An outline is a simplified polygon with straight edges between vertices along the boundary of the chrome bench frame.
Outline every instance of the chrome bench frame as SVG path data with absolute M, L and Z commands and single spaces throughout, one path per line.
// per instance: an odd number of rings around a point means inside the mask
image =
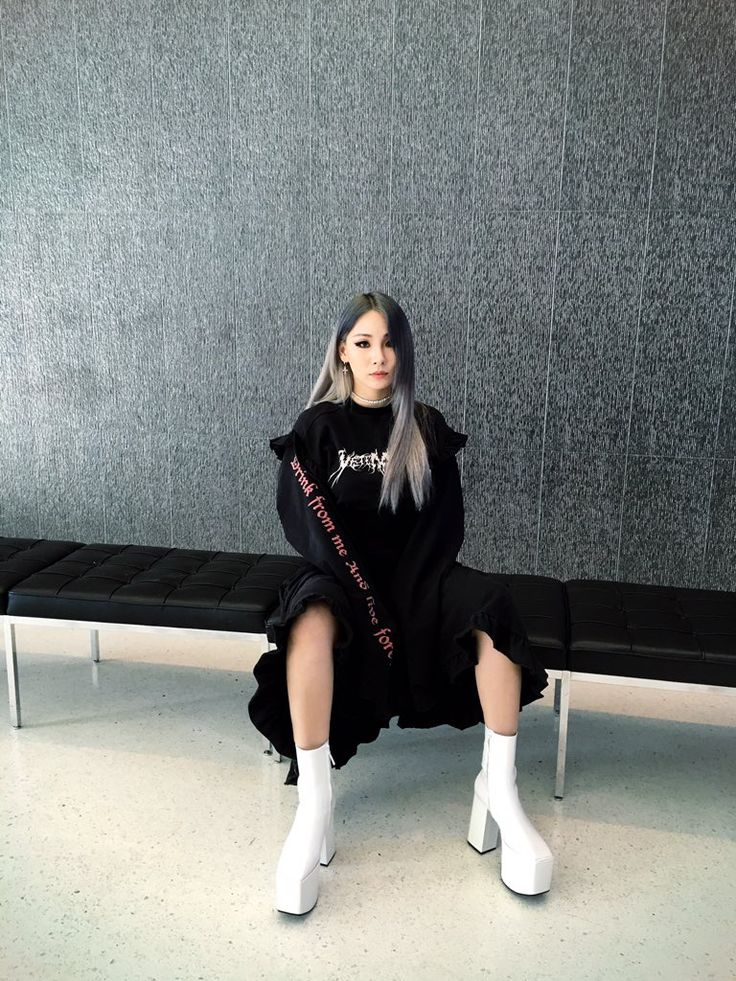
M 576 671 L 564 670 L 560 672 L 547 672 L 560 675 L 555 682 L 555 698 L 554 705 L 558 718 L 558 739 L 555 798 L 562 799 L 564 788 L 568 726 L 571 686 L 573 680 L 586 682 L 661 689 L 672 691 L 736 695 L 736 688 L 702 683 L 691 683 L 615 675 L 606 675 Z
M 274 647 L 263 633 L 239 632 L 226 630 L 122 623 L 104 621 L 102 622 L 5 614 L 1 617 L 3 625 L 11 725 L 16 728 L 21 728 L 21 715 L 19 677 L 18 672 L 16 626 L 23 625 L 49 627 L 63 627 L 83 630 L 89 633 L 90 657 L 93 664 L 98 664 L 100 659 L 99 629 L 105 629 L 167 634 L 203 635 L 210 640 L 213 635 L 221 635 L 252 641 L 262 638 L 268 650 Z M 264 754 L 274 755 L 273 748 L 269 740 L 263 737 Z M 282 758 L 277 752 L 273 758 L 280 763 Z

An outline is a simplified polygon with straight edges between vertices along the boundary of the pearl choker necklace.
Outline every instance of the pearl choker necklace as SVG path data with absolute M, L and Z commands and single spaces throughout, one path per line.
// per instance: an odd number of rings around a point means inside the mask
M 392 393 L 380 399 L 374 400 L 367 399 L 352 392 L 352 397 L 368 404 L 378 406 L 386 404 L 390 401 L 392 397 Z

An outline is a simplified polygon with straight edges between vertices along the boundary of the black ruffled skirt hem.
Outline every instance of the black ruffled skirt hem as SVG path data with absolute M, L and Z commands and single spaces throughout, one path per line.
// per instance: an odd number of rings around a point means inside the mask
M 410 694 L 406 664 L 402 655 L 391 667 L 389 713 L 378 718 L 375 705 L 360 696 L 359 672 L 351 650 L 353 638 L 349 607 L 339 582 L 312 567 L 305 567 L 283 586 L 279 606 L 266 623 L 267 637 L 276 648 L 263 653 L 253 669 L 258 688 L 248 703 L 249 718 L 280 754 L 294 761 L 285 783 L 295 785 L 298 774 L 286 679 L 286 653 L 291 624 L 310 602 L 320 600 L 328 604 L 340 627 L 333 652 L 334 684 L 329 738 L 336 769 L 355 755 L 360 744 L 373 742 L 396 715 L 399 728 L 429 728 L 444 724 L 463 730 L 484 721 L 476 684 L 477 642 L 472 629 L 487 632 L 496 648 L 522 667 L 519 709 L 539 699 L 549 682 L 546 670 L 530 648 L 528 637 L 506 587 L 497 584 L 489 575 L 456 563 L 445 583 L 444 606 L 439 649 L 444 652 L 436 673 L 435 700 L 431 708 L 418 710 Z

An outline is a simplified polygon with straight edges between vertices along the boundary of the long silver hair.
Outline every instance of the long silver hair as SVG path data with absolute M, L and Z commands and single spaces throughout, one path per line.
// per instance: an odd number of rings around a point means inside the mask
M 350 396 L 353 386 L 352 369 L 344 373 L 338 347 L 366 311 L 377 310 L 385 316 L 389 338 L 396 357 L 392 395 L 393 424 L 387 450 L 387 463 L 382 481 L 379 509 L 387 503 L 395 514 L 404 485 L 407 481 L 417 509 L 421 508 L 429 496 L 431 485 L 431 474 L 424 435 L 429 416 L 424 403 L 415 402 L 415 364 L 413 338 L 408 320 L 401 306 L 390 296 L 381 292 L 356 293 L 343 308 L 328 344 L 320 374 L 312 390 L 306 408 L 322 401 L 344 403 Z

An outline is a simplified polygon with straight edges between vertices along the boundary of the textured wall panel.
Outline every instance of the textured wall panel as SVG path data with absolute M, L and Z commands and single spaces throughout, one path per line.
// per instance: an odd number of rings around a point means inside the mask
M 311 39 L 311 200 L 314 211 L 361 218 L 368 211 L 382 224 L 388 221 L 392 147 L 391 128 L 392 2 L 382 0 L 374 4 L 312 4 Z M 398 151 L 400 138 L 397 133 L 394 137 Z M 440 114 L 447 107 L 438 106 Z
M 565 578 L 617 578 L 618 547 L 624 479 L 625 453 L 596 452 L 594 447 L 584 450 L 550 441 L 545 446 L 541 506 L 539 518 L 540 541 L 536 568 L 545 574 Z
M 718 440 L 715 453 L 719 456 L 736 457 L 736 320 L 734 316 L 736 296 L 736 258 L 734 264 L 734 283 L 732 287 L 728 336 L 726 355 L 724 359 L 724 377 L 723 388 L 719 406 L 719 419 Z
M 567 450 L 578 452 L 621 453 L 626 446 L 645 235 L 645 216 L 638 214 L 622 215 L 571 214 L 562 216 L 556 278 L 554 318 L 550 356 L 546 440 Z
M 618 546 L 621 495 L 627 437 L 645 231 L 645 216 L 636 213 L 629 215 L 569 214 L 561 218 L 544 447 L 539 567 L 565 578 L 588 576 L 597 568 L 602 576 L 614 576 Z
M 464 430 L 471 436 L 463 453 L 463 478 L 466 497 L 466 544 L 463 554 L 472 565 L 533 573 L 536 553 L 541 458 L 554 265 L 555 216 L 540 214 L 492 214 L 477 222 L 473 261 Z
M 393 158 L 391 197 L 392 211 L 420 211 L 430 215 L 457 214 L 470 211 L 472 199 L 473 157 L 475 124 L 474 113 L 478 59 L 479 5 L 473 0 L 456 0 L 451 5 L 439 0 L 398 0 L 394 27 L 393 124 L 392 128 Z
M 230 204 L 232 177 L 230 154 L 228 71 L 228 17 L 226 0 L 188 0 L 184 3 L 153 4 L 153 94 L 156 160 L 160 208 L 195 209 Z
M 107 213 L 156 208 L 156 190 L 151 93 L 152 52 L 151 47 L 152 22 L 150 8 L 133 0 L 108 0 L 103 4 L 89 0 L 76 0 L 76 8 L 81 144 L 84 174 L 83 189 L 85 208 Z
M 241 547 L 243 551 L 295 554 L 294 549 L 286 540 L 279 521 L 274 519 L 279 461 L 263 437 L 248 437 L 241 434 L 240 441 L 241 456 L 246 465 L 242 467 L 240 492 L 242 530 L 241 535 Z M 291 428 L 291 419 L 283 428 L 284 432 Z M 272 431 L 269 436 L 281 434 Z
M 100 399 L 104 397 L 104 375 L 108 366 L 97 358 L 96 336 L 90 310 L 90 289 L 86 223 L 84 215 L 27 214 L 18 216 L 19 261 L 22 269 L 22 305 L 25 324 L 28 362 L 27 389 L 33 405 L 32 423 L 36 440 L 36 474 L 40 519 L 39 535 L 51 538 L 83 538 L 93 541 L 104 540 L 103 472 L 101 465 L 102 433 L 97 412 Z
M 701 563 L 706 540 L 708 496 L 712 472 L 712 462 L 701 459 L 629 456 L 623 510 L 622 539 L 618 574 L 622 581 L 633 582 L 675 583 L 684 586 L 700 586 Z
M 664 22 L 665 0 L 618 0 L 604 4 L 597 0 L 584 0 L 575 4 L 566 121 L 565 154 L 561 204 L 562 209 L 597 210 L 646 209 L 649 192 Z
M 231 30 L 230 35 L 232 127 L 233 199 L 236 214 L 253 215 L 276 213 L 283 217 L 302 215 L 308 210 L 310 176 L 309 26 L 307 5 L 290 3 L 286 0 L 257 0 L 247 4 L 231 4 Z
M 736 204 L 736 12 L 735 0 L 669 0 L 667 10 L 667 36 L 664 59 L 662 98 L 659 119 L 653 189 L 652 208 L 694 213 L 732 209 Z
M 169 435 L 173 541 L 179 546 L 237 549 L 240 543 L 238 485 L 239 462 L 236 411 L 236 362 L 235 333 L 232 312 L 232 228 L 228 215 L 208 214 L 171 215 L 162 222 L 163 329 L 166 340 L 167 388 L 166 406 Z
M 736 590 L 736 536 L 734 532 L 736 525 L 736 459 L 735 458 L 714 460 L 713 482 L 711 487 L 707 546 L 699 579 L 703 587 Z
M 164 334 L 161 313 L 160 264 L 158 260 L 159 223 L 155 216 L 97 215 L 89 218 L 89 241 L 91 257 L 90 286 L 91 312 L 96 341 L 95 356 L 100 375 L 99 395 L 95 406 L 101 437 L 100 464 L 105 504 L 105 541 L 168 545 L 172 544 L 168 436 L 165 413 L 167 386 Z
M 12 174 L 12 159 L 9 139 L 8 116 L 8 106 L 6 97 L 7 79 L 5 68 L 4 44 L 2 42 L 2 34 L 0 30 L 0 211 L 11 211 L 14 207 L 11 182 Z
M 565 94 L 569 49 L 571 0 L 551 0 L 531 5 L 524 0 L 511 0 L 505 4 L 484 3 L 477 113 L 477 136 L 476 201 L 481 212 L 497 209 L 548 209 L 557 207 L 562 157 Z
M 235 311 L 237 330 L 237 403 L 230 408 L 237 413 L 237 427 L 244 437 L 253 438 L 263 434 L 275 435 L 285 418 L 294 418 L 306 401 L 311 375 L 309 337 L 309 225 L 303 215 L 290 217 L 271 211 L 237 223 L 235 246 Z
M 470 439 L 459 459 L 465 495 L 466 539 L 460 558 L 482 569 L 733 587 L 734 468 L 736 452 L 736 213 L 734 209 L 736 0 L 577 0 L 353 3 L 205 0 L 160 3 L 0 0 L 0 358 L 14 366 L 0 393 L 2 440 L 0 533 L 289 552 L 275 510 L 276 461 L 267 440 L 289 428 L 309 397 L 339 312 L 353 292 L 381 288 L 402 302 L 415 333 L 418 397 L 436 405 Z
M 642 314 L 636 370 L 630 453 L 691 457 L 713 457 L 730 312 L 736 244 L 736 216 L 721 219 L 672 215 L 652 213 L 642 304 Z
M 433 215 L 411 214 L 395 214 L 392 222 L 391 293 L 402 306 L 410 322 L 414 338 L 417 397 L 441 407 L 447 418 L 460 423 L 463 409 L 463 387 L 457 383 L 465 373 L 467 325 L 467 271 L 470 261 L 470 225 L 457 216 L 453 222 Z
M 16 242 L 15 215 L 6 211 L 0 211 L 0 367 L 3 373 L 0 389 L 0 528 L 16 537 L 36 537 L 38 532 L 37 481 L 33 422 L 37 404 L 28 389 L 26 340 L 21 298 L 20 264 Z
M 75 24 L 73 3 L 54 0 L 35 0 L 31 3 L 14 2 L 3 6 L 3 38 L 8 104 L 8 131 L 12 155 L 14 207 L 19 210 L 81 210 L 83 165 L 80 143 L 79 106 L 75 59 Z

